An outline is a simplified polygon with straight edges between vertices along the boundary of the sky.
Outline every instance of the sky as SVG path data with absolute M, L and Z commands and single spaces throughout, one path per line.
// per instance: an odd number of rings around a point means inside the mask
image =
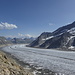
M 42 32 L 51 32 L 62 26 L 66 25 L 73 22 L 74 20 L 75 22 L 75 0 L 0 0 L 0 36 L 13 37 L 29 37 L 33 36 L 35 37 L 39 36 Z

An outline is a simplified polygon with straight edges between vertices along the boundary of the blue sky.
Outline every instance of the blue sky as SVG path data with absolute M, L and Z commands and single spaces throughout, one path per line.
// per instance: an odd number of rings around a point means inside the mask
M 51 32 L 62 26 L 72 22 L 75 21 L 75 0 L 0 0 L 0 25 L 1 25 L 0 27 L 2 27 L 2 25 L 6 27 L 2 28 L 0 28 L 0 36 L 15 36 L 13 37 L 18 36 L 16 37 L 25 36 L 37 36 L 41 34 L 43 32 Z M 12 27 L 13 28 L 6 28 L 8 27 Z M 11 25 L 12 23 L 12 26 Z M 17 27 L 14 27 L 15 26 Z

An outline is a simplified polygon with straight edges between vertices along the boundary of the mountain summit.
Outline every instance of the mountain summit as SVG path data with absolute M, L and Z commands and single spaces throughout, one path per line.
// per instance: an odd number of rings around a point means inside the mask
M 42 48 L 55 49 L 55 48 L 60 49 L 65 49 L 70 50 L 68 49 L 73 50 L 75 49 L 75 20 L 74 22 L 65 26 L 59 28 L 53 32 L 52 33 L 50 32 L 45 32 L 41 34 L 38 38 L 29 45 L 31 47 L 37 47 Z

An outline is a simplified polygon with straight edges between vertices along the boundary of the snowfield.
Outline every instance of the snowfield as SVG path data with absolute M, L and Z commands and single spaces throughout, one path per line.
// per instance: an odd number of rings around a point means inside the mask
M 10 53 L 21 61 L 26 62 L 24 63 L 29 63 L 31 65 L 38 66 L 38 68 L 48 69 L 57 73 L 60 73 L 60 75 L 75 75 L 75 52 L 71 51 L 63 51 L 48 49 L 40 49 L 27 47 L 23 44 L 24 45 L 16 45 L 5 47 L 2 49 L 4 51 Z

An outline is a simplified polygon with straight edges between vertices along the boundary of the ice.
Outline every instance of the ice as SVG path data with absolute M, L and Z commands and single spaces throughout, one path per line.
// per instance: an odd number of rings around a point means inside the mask
M 10 46 L 3 48 L 3 50 L 9 53 L 11 53 L 11 55 L 15 56 L 17 58 L 21 61 L 26 62 L 24 63 L 29 63 L 31 65 L 35 66 L 37 70 L 38 69 L 40 68 L 40 67 L 44 69 L 48 69 L 57 73 L 61 73 L 61 75 L 75 75 L 75 52 L 71 51 L 62 51 L 50 49 L 39 49 L 35 48 L 25 47 L 25 45 L 12 45 L 14 46 Z M 36 67 L 37 66 L 39 67 Z

